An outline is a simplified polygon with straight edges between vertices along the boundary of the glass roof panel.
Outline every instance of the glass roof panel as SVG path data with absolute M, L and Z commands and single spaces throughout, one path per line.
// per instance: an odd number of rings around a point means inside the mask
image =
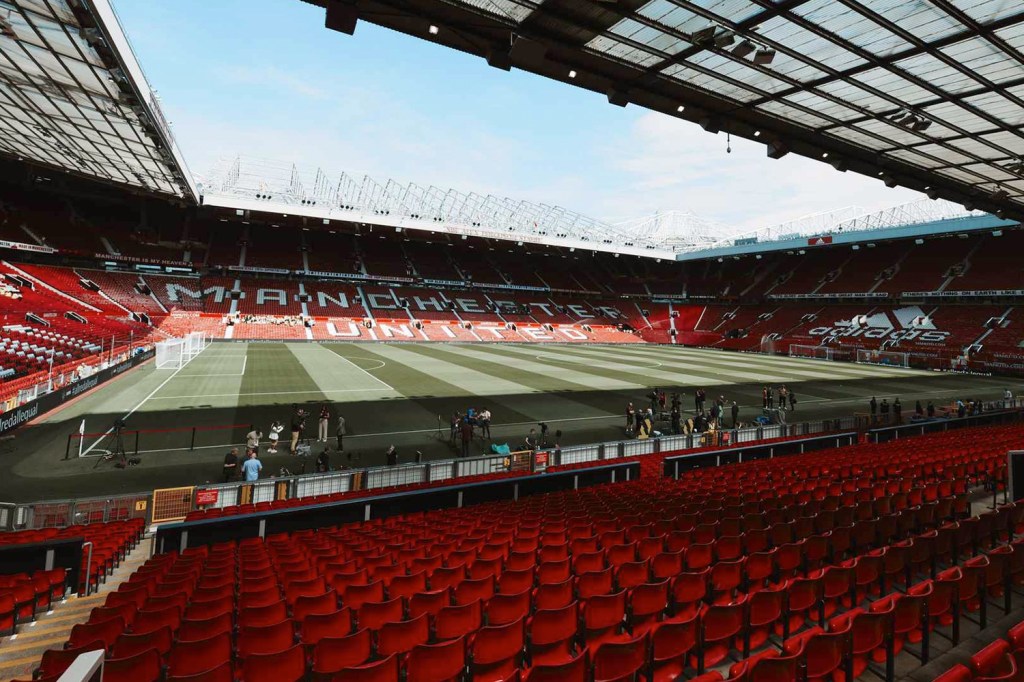
M 960 63 L 968 72 L 972 72 L 997 84 L 1019 77 L 1021 73 L 1021 63 L 1013 59 L 986 39 L 982 38 L 969 38 L 969 39 L 941 48 L 940 51 Z
M 934 86 L 952 94 L 956 94 L 981 87 L 981 83 L 975 79 L 965 76 L 963 72 L 945 63 L 929 54 L 921 54 L 898 61 L 894 64 L 902 70 L 925 81 Z
M 650 48 L 652 52 L 659 52 L 665 55 L 673 55 L 689 46 L 689 43 L 682 40 L 677 36 L 630 19 L 626 19 L 617 23 L 610 31 L 611 33 L 641 44 Z
M 859 4 L 897 25 L 903 30 L 924 41 L 931 42 L 966 30 L 963 25 L 944 11 L 931 3 L 920 0 L 858 0 Z
M 885 156 L 900 159 L 906 161 L 923 168 L 933 169 L 943 165 L 943 161 L 933 159 L 923 154 L 913 150 L 907 149 L 898 149 L 885 152 Z
M 934 95 L 890 70 L 881 67 L 877 67 L 868 71 L 856 74 L 852 78 L 867 86 L 884 92 L 896 99 L 906 104 L 913 105 L 933 99 Z
M 844 4 L 830 0 L 813 0 L 794 9 L 794 13 L 800 15 L 831 33 L 842 40 L 851 43 L 876 55 L 884 56 L 911 47 L 906 41 L 871 19 L 863 15 L 852 12 Z M 842 54 L 846 54 L 849 62 L 832 65 L 838 68 L 848 68 L 864 61 L 847 50 L 838 47 Z
M 519 2 L 512 0 L 460 0 L 461 3 L 474 7 L 487 13 L 513 22 L 517 24 L 522 23 L 533 11 L 533 3 L 525 2 Z
M 825 133 L 828 136 L 833 137 L 870 149 L 879 149 L 881 145 L 878 139 L 857 129 L 848 127 L 846 128 L 837 128 L 829 130 Z
M 958 0 L 957 7 L 975 20 L 983 24 L 988 24 L 1019 12 L 1021 6 L 1017 0 Z
M 757 109 L 767 112 L 782 118 L 796 122 L 810 128 L 820 128 L 832 124 L 828 119 L 818 116 L 812 114 L 789 105 L 781 101 L 775 101 L 773 102 L 768 102 L 758 105 Z
M 986 134 L 980 136 L 980 140 L 988 142 L 1019 156 L 1024 155 L 1024 140 L 1018 135 L 1012 132 L 1006 131 L 1001 131 L 994 133 Z
M 94 0 L 88 6 L 90 24 L 83 26 L 64 0 L 0 0 L 0 13 L 9 17 L 14 36 L 0 36 L 0 128 L 3 140 L 0 149 L 31 161 L 56 165 L 60 168 L 176 196 L 186 195 L 191 181 L 161 136 L 162 118 L 133 55 L 120 53 L 118 40 L 130 52 L 119 26 L 105 24 L 99 13 L 110 8 L 105 0 Z M 136 111 L 130 113 L 118 100 L 125 95 L 135 102 Z M 94 45 L 111 59 L 109 66 Z M 117 83 L 112 72 L 116 67 L 121 83 Z
M 938 158 L 950 165 L 959 165 L 971 162 L 972 158 L 955 150 L 936 144 L 928 144 L 915 147 L 918 152 Z M 963 148 L 956 142 L 950 142 L 954 145 L 970 153 L 977 155 L 979 149 L 985 150 L 989 154 L 994 153 L 990 148 L 984 145 L 979 145 L 978 148 L 972 149 Z
M 941 103 L 925 107 L 923 111 L 952 127 L 971 133 L 980 133 L 992 129 L 993 124 L 969 111 L 959 104 L 952 102 L 941 102 Z M 931 134 L 931 128 L 928 133 Z
M 863 114 L 849 106 L 837 103 L 812 92 L 803 91 L 784 97 L 785 100 L 805 106 L 825 116 L 844 121 L 858 118 Z
M 729 98 L 736 101 L 749 102 L 759 98 L 759 94 L 754 92 L 749 89 L 736 86 L 728 82 L 688 67 L 683 64 L 674 64 L 661 71 L 667 76 L 685 83 Z
M 966 98 L 965 102 L 987 113 L 1000 119 L 1003 123 L 1012 128 L 1019 128 L 1024 125 L 1024 108 L 1000 94 L 995 92 L 991 92 Z
M 647 51 L 638 49 L 632 45 L 604 36 L 598 36 L 589 42 L 587 47 L 597 52 L 644 67 L 650 66 L 659 62 L 662 58 Z

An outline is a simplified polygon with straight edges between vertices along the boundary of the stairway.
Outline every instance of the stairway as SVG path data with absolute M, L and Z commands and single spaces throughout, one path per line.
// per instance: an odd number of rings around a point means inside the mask
M 38 614 L 36 622 L 19 624 L 17 634 L 0 639 L 0 681 L 5 682 L 16 679 L 27 680 L 38 665 L 43 652 L 49 649 L 61 648 L 69 636 L 73 625 L 87 621 L 91 609 L 104 604 L 107 593 L 113 591 L 150 557 L 152 538 L 147 536 L 139 544 L 114 571 L 96 593 L 84 598 L 69 593 L 65 600 L 53 604 L 49 612 Z

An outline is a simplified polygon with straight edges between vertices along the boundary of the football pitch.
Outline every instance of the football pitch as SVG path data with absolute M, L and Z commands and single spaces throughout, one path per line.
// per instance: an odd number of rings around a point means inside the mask
M 1004 379 L 678 347 L 516 344 L 216 343 L 179 369 L 157 369 L 151 362 L 97 389 L 56 412 L 45 415 L 0 444 L 0 502 L 119 493 L 219 480 L 221 458 L 230 447 L 241 446 L 252 425 L 266 434 L 275 419 L 286 426 L 281 440 L 286 442 L 293 403 L 310 412 L 305 431 L 316 455 L 323 447 L 315 442 L 320 404 L 331 409 L 330 446 L 336 448 L 335 416 L 344 415 L 347 428 L 343 453 L 334 452 L 331 465 L 362 466 L 382 464 L 385 448 L 394 443 L 401 461 L 411 461 L 418 450 L 426 460 L 456 456 L 447 423 L 453 412 L 488 409 L 493 413 L 492 442 L 520 446 L 530 429 L 545 421 L 562 445 L 622 439 L 626 403 L 642 407 L 652 386 L 681 393 L 684 412 L 693 413 L 693 389 L 705 387 L 709 399 L 721 396 L 740 405 L 740 421 L 749 421 L 761 413 L 761 385 L 787 385 L 799 399 L 789 422 L 866 412 L 870 396 L 901 398 L 908 417 L 917 399 L 945 405 L 958 397 L 995 400 L 1009 384 Z M 121 471 L 101 457 L 116 447 L 110 429 L 119 417 L 127 422 L 123 443 L 130 457 L 137 450 L 141 465 Z M 282 466 L 296 473 L 313 462 L 290 457 L 282 446 L 277 455 L 261 454 L 265 474 L 277 473 Z M 477 437 L 470 454 L 481 454 L 491 443 Z M 85 436 L 77 436 L 84 419 Z

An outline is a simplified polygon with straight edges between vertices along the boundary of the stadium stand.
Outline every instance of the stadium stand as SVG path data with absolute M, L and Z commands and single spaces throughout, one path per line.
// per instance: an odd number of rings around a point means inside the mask
M 648 475 L 637 481 L 538 495 L 513 501 L 418 513 L 202 546 L 153 556 L 71 632 L 66 649 L 44 653 L 37 675 L 58 676 L 70 662 L 64 651 L 105 650 L 109 666 L 141 682 L 160 679 L 162 664 L 181 677 L 223 670 L 228 678 L 292 680 L 340 675 L 341 679 L 394 665 L 413 679 L 508 679 L 517 672 L 535 680 L 580 664 L 594 680 L 640 673 L 658 680 L 698 674 L 721 680 L 717 670 L 728 668 L 731 679 L 765 679 L 758 671 L 801 667 L 816 678 L 852 668 L 854 676 L 910 652 L 927 661 L 937 634 L 956 643 L 1009 611 L 1015 595 L 1003 587 L 1016 578 L 1022 509 L 1012 504 L 972 517 L 967 489 L 1000 474 L 1005 449 L 1024 435 L 1024 426 L 1003 426 L 817 452 L 686 472 L 678 480 Z M 972 676 L 1008 667 L 1016 628 L 1006 641 L 974 655 Z

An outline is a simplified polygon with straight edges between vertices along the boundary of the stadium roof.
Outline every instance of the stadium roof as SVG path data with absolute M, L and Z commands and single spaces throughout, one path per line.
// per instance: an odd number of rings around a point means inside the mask
M 147 192 L 194 201 L 196 197 L 192 179 L 158 103 L 107 0 L 0 0 L 0 153 L 26 161 Z
M 242 156 L 222 160 L 197 184 L 205 206 L 388 226 L 450 234 L 672 259 L 678 251 L 706 248 L 723 235 L 724 226 L 699 219 L 691 214 L 669 214 L 615 225 L 556 206 L 373 177 L 367 175 L 302 168 L 292 164 Z
M 514 66 L 605 94 L 613 105 L 632 103 L 692 121 L 713 132 L 723 131 L 765 143 L 769 157 L 778 158 L 792 152 L 823 160 L 839 170 L 851 170 L 966 205 L 1020 219 L 1024 211 L 1024 3 L 1011 0 L 511 0 L 303 0 L 326 8 L 326 27 L 351 34 L 361 19 L 486 58 L 491 65 L 506 70 Z

